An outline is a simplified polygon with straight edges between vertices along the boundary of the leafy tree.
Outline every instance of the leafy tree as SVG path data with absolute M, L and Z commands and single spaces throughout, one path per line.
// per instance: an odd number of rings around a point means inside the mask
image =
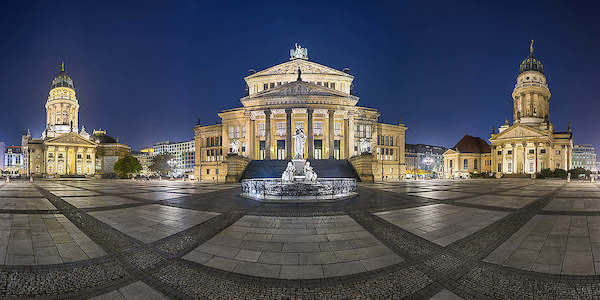
M 590 171 L 580 167 L 579 167 L 569 170 L 569 173 L 571 173 L 571 178 L 577 178 L 581 175 L 589 176 L 591 173 Z
M 554 176 L 554 172 L 552 171 L 548 168 L 542 170 L 537 174 L 536 178 L 542 179 L 546 178 L 550 178 Z
M 171 154 L 167 153 L 162 153 L 164 154 L 159 154 L 153 157 L 152 158 L 151 164 L 149 167 L 150 170 L 164 176 L 168 176 L 172 172 L 172 168 L 169 164 L 169 161 L 174 158 Z
M 555 169 L 554 173 L 554 177 L 559 178 L 566 179 L 567 177 L 567 171 L 563 169 Z
M 127 177 L 132 174 L 140 172 L 143 169 L 138 159 L 130 155 L 126 156 L 121 158 L 115 163 L 114 168 L 115 171 L 119 177 Z

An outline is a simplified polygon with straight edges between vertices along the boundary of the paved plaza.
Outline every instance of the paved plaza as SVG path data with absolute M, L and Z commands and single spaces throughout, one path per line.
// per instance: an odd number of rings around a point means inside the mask
M 241 198 L 239 184 L 213 184 L 165 181 L 99 180 L 39 180 L 33 183 L 21 182 L 0 183 L 0 276 L 2 297 L 129 299 L 202 298 L 221 299 L 292 299 L 296 298 L 359 299 L 583 299 L 600 298 L 600 184 L 554 180 L 488 179 L 484 180 L 444 180 L 385 183 L 360 183 L 358 197 L 335 203 L 263 203 Z

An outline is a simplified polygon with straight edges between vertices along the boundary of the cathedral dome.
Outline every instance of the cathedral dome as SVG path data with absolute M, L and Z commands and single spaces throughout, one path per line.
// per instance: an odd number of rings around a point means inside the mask
M 93 134 L 90 136 L 90 140 L 100 144 L 108 144 L 117 143 L 117 141 L 112 137 L 106 134 L 106 131 L 101 131 L 103 130 L 98 131 L 94 130 Z
M 543 74 L 543 66 L 540 60 L 536 58 L 533 54 L 533 40 L 530 46 L 530 53 L 527 58 L 524 59 L 521 64 L 519 70 L 519 74 L 520 74 L 527 71 L 535 71 L 539 72 Z
M 64 67 L 64 62 L 61 67 L 61 71 L 56 75 L 52 81 L 51 89 L 57 88 L 60 87 L 65 87 L 69 88 L 74 89 L 74 86 L 73 81 L 70 76 L 66 73 Z

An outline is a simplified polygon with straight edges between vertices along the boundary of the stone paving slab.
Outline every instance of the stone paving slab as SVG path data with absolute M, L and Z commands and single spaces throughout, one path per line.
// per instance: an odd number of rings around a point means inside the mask
M 288 279 L 308 279 L 332 277 L 359 273 L 377 269 L 404 261 L 380 242 L 348 216 L 298 217 L 272 217 L 247 215 L 205 243 L 199 246 L 182 258 L 215 268 L 237 273 L 255 276 Z
M 593 198 L 563 198 L 557 197 L 552 200 L 543 210 L 562 211 L 570 212 L 579 211 L 592 212 L 596 212 L 600 211 L 600 198 L 597 199 Z
M 0 197 L 0 209 L 7 210 L 55 210 L 56 208 L 45 198 L 18 198 Z
M 100 195 L 99 193 L 91 191 L 85 190 L 62 190 L 54 191 L 50 189 L 49 190 L 50 192 L 55 195 L 61 197 L 67 197 L 88 196 L 93 196 Z
M 88 214 L 112 227 L 130 236 L 146 243 L 149 243 L 166 237 L 201 223 L 215 216 L 219 215 L 219 213 L 192 210 L 173 207 L 156 204 L 139 207 L 135 207 L 92 212 Z
M 62 198 L 66 201 L 72 205 L 79 208 L 88 208 L 109 206 L 118 205 L 137 203 L 141 203 L 140 202 L 116 196 L 102 195 L 104 196 L 98 196 L 76 197 L 68 197 Z
M 146 193 L 137 193 L 129 195 L 132 197 L 139 198 L 145 200 L 157 201 L 170 199 L 177 198 L 185 196 L 185 195 L 175 193 L 163 192 L 150 192 Z
M 462 200 L 458 200 L 457 202 L 482 205 L 497 207 L 512 208 L 521 208 L 532 202 L 536 200 L 536 198 L 530 197 L 506 196 L 500 195 L 482 195 Z
M 432 300 L 463 300 L 463 298 L 457 295 L 446 289 L 444 289 L 429 299 Z
M 84 260 L 105 255 L 106 253 L 66 218 L 60 214 L 42 215 L 14 214 L 0 214 L 0 254 L 3 264 L 10 265 L 29 265 L 54 264 Z
M 525 270 L 547 273 L 570 275 L 591 275 L 600 274 L 600 225 L 600 216 L 571 216 L 537 215 L 523 226 L 507 240 L 490 254 L 484 261 Z
M 428 191 L 430 192 L 410 193 L 409 195 L 417 196 L 422 197 L 438 200 L 445 200 L 465 197 L 474 196 L 474 195 L 475 194 L 452 191 Z
M 468 236 L 502 218 L 508 214 L 504 212 L 454 206 L 446 204 L 435 204 L 421 207 L 381 212 L 375 213 L 375 215 L 403 229 L 442 246 L 446 246 L 456 241 Z
M 169 299 L 161 293 L 157 291 L 141 281 L 138 281 L 117 290 L 98 296 L 90 298 L 96 300 L 110 300 L 114 299 L 131 300 L 150 300 Z

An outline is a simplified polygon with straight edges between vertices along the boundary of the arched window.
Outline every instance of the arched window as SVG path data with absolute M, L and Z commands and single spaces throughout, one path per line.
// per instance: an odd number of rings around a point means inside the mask
M 476 158 L 474 161 L 474 169 L 477 170 L 478 168 L 478 162 Z
M 464 169 L 468 169 L 468 159 L 464 159 Z

